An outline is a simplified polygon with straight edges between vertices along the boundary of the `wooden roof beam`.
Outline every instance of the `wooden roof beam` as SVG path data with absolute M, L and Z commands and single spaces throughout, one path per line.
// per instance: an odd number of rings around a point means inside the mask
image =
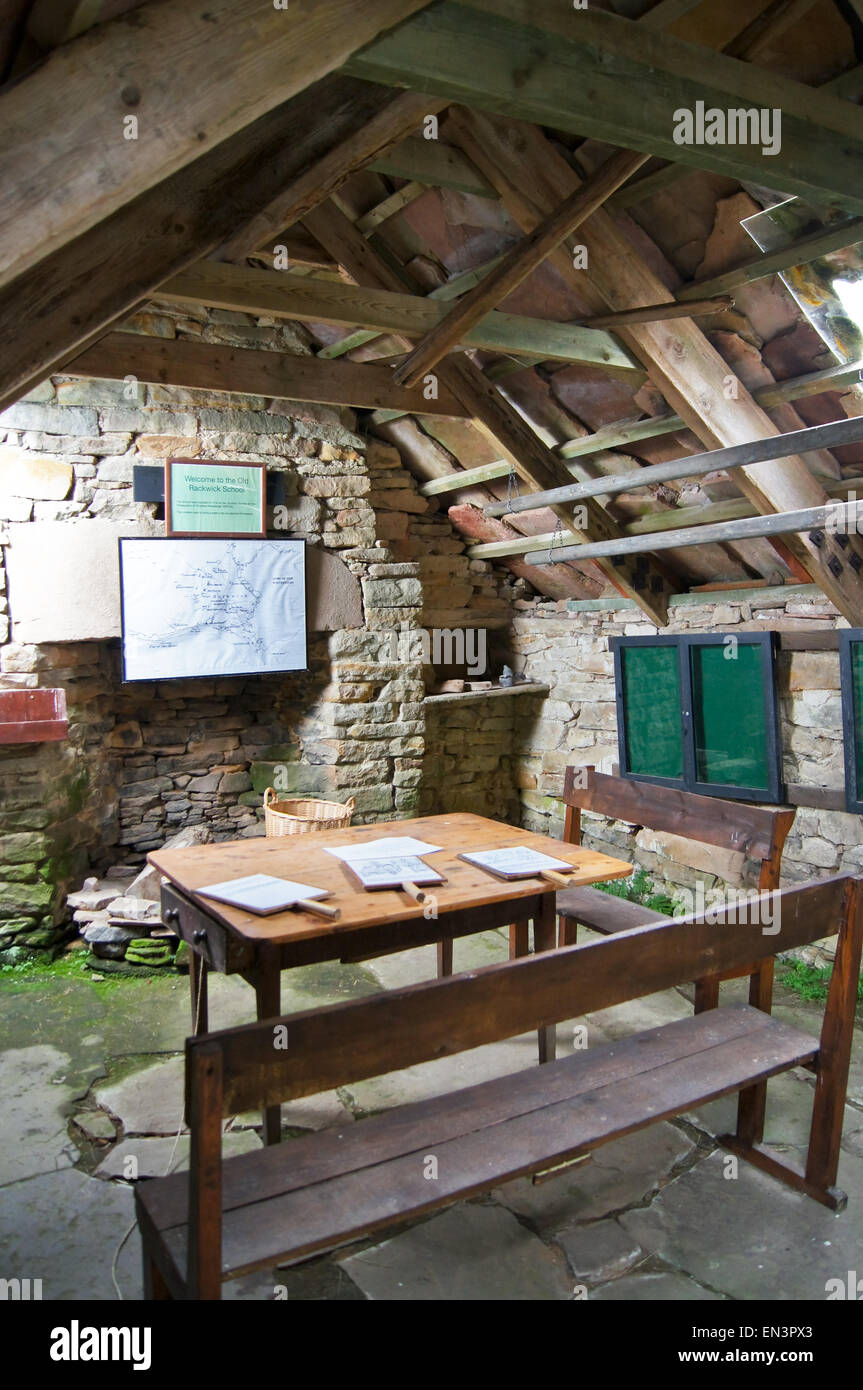
M 442 0 L 354 54 L 345 67 L 351 74 L 394 85 L 417 87 L 505 115 L 641 151 L 680 163 L 775 187 L 863 214 L 863 135 L 857 110 L 834 96 L 595 8 L 577 11 L 550 0 Z M 695 114 L 712 108 L 781 111 L 781 141 L 775 124 L 757 143 L 704 144 L 704 131 L 695 128 Z M 682 110 L 693 115 L 693 130 L 687 131 L 675 114 Z M 675 138 L 690 135 L 692 143 L 678 143 Z
M 11 403 L 148 299 L 160 284 L 211 251 L 272 199 L 274 187 L 297 186 L 297 212 L 302 210 L 307 175 L 353 137 L 357 128 L 393 102 L 391 91 L 333 73 L 121 209 L 0 290 L 0 408 Z
M 240 262 L 275 239 L 313 208 L 333 194 L 356 170 L 363 167 L 375 156 L 380 156 L 421 123 L 425 115 L 438 113 L 447 105 L 444 100 L 420 93 L 408 92 L 396 95 L 368 120 L 332 149 L 330 153 L 278 192 L 274 198 L 225 241 L 216 254 L 220 260 Z
M 776 435 L 776 428 L 692 319 L 682 319 L 670 324 L 631 325 L 620 330 L 622 340 L 642 363 L 670 405 L 709 449 Z M 493 179 L 508 210 L 525 230 L 533 226 L 579 184 L 578 175 L 537 128 L 517 125 L 461 108 L 449 112 L 448 129 L 487 177 Z M 601 208 L 579 232 L 579 240 L 588 247 L 588 269 L 575 271 L 570 256 L 557 254 L 554 264 L 568 282 L 583 290 L 587 283 L 612 311 L 659 300 L 666 290 L 612 217 Z M 856 567 L 863 554 L 859 537 L 851 537 L 847 554 L 830 537 L 824 546 L 817 546 L 804 535 L 789 542 L 796 560 L 824 590 L 850 622 L 863 618 L 863 578 Z M 798 457 L 743 467 L 738 474 L 740 491 L 761 511 L 787 511 L 825 503 L 826 493 Z
M 792 455 L 845 446 L 863 441 L 863 417 L 849 417 L 842 420 L 732 446 L 628 471 L 573 483 L 532 497 L 516 499 L 509 503 L 492 503 L 485 510 L 490 517 L 531 510 L 537 506 L 562 501 L 577 501 L 601 495 L 611 495 L 677 480 L 699 477 L 718 471 L 727 471 Z
M 302 278 L 285 271 L 270 271 L 204 261 L 191 266 L 159 288 L 158 298 L 181 304 L 194 304 L 303 321 L 367 329 L 386 334 L 395 333 L 415 337 L 431 331 L 447 318 L 447 305 L 427 297 Z M 557 360 L 613 369 L 617 373 L 643 375 L 640 365 L 608 333 L 584 327 L 492 311 L 467 332 L 463 344 L 495 351 L 537 354 L 544 360 Z
M 571 196 L 520 242 L 515 245 L 481 283 L 463 297 L 395 370 L 395 378 L 400 384 L 416 385 L 456 346 L 465 339 L 465 335 L 539 267 L 553 249 L 574 231 L 648 159 L 646 155 L 621 151 L 611 157 Z
M 562 480 L 564 467 L 519 414 L 465 356 L 447 360 L 439 369 L 440 382 L 460 400 L 477 426 L 510 461 L 522 478 L 535 489 L 544 486 L 547 479 Z M 305 221 L 311 233 L 334 255 L 357 283 L 390 289 L 399 289 L 411 284 L 407 270 L 397 270 L 379 255 L 344 214 L 331 202 L 315 210 Z M 648 562 L 628 563 L 618 567 L 603 559 L 601 568 L 615 586 L 630 597 L 660 626 L 667 621 L 668 601 L 675 587 L 662 569 Z M 587 536 L 620 534 L 615 522 L 596 503 L 587 505 Z M 573 517 L 565 505 L 560 510 L 561 519 L 569 523 Z
M 700 301 L 707 296 L 723 294 L 766 277 L 859 244 L 863 239 L 863 219 L 856 219 L 841 225 L 825 228 L 797 240 L 786 247 L 754 257 L 740 265 L 717 275 L 690 282 L 677 291 L 677 299 L 682 302 Z
M 337 0 L 282 9 L 253 0 L 209 0 L 204 8 L 195 0 L 156 0 L 127 17 L 121 16 L 54 50 L 42 65 L 0 93 L 0 188 L 0 285 L 4 285 L 173 174 L 340 66 L 351 53 L 422 7 L 426 0 L 377 0 L 373 6 Z
M 376 156 L 365 166 L 369 171 L 420 183 L 429 186 L 448 189 L 494 200 L 498 197 L 496 191 L 464 155 L 461 151 L 438 140 L 428 140 L 421 136 L 410 135 L 384 153 Z
M 465 418 L 467 412 L 461 403 L 443 387 L 435 401 L 426 401 L 421 390 L 397 387 L 387 366 L 346 361 L 323 361 L 318 357 L 229 347 L 192 340 L 170 340 L 124 332 L 109 333 L 63 367 L 68 375 L 122 380 L 129 375 L 145 382 L 193 388 L 371 409 L 388 408 Z
M 697 525 L 645 535 L 629 535 L 619 540 L 555 547 L 550 552 L 554 562 L 614 559 L 693 545 L 724 544 L 752 539 L 809 532 L 814 538 L 812 543 L 826 546 L 828 533 L 834 542 L 841 542 L 840 551 L 850 545 L 850 536 L 857 534 L 857 525 L 863 522 L 863 501 L 846 503 L 831 501 L 820 506 L 706 525 Z M 541 556 L 549 551 L 547 545 L 538 546 L 534 536 L 521 552 L 534 564 L 542 563 Z M 470 558 L 491 558 L 486 547 L 476 546 L 467 550 Z

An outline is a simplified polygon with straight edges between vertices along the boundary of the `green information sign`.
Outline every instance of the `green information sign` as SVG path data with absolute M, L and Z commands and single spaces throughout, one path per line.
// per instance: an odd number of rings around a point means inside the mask
M 166 512 L 166 535 L 173 536 L 261 536 L 266 534 L 265 465 L 201 460 L 171 459 L 166 464 L 165 500 Z

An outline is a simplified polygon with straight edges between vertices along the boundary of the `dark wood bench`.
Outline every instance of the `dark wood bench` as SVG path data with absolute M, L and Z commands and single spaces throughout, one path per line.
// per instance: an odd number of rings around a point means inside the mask
M 523 1176 L 565 1164 L 609 1141 L 728 1093 L 739 1093 L 737 1131 L 721 1141 L 761 1168 L 838 1211 L 846 1200 L 835 1186 L 863 936 L 863 879 L 844 876 L 785 890 L 780 896 L 781 930 L 773 936 L 741 920 L 672 919 L 609 937 L 350 1002 L 186 1040 L 186 1102 L 191 1135 L 190 1172 L 138 1183 L 135 1205 L 143 1244 L 145 1294 L 147 1298 L 219 1299 L 223 1280 L 320 1252 Z M 744 1003 L 717 1008 L 546 1064 L 259 1151 L 221 1160 L 223 1117 L 297 1098 L 459 1052 L 652 993 L 711 971 L 736 968 L 755 957 L 808 943 L 839 929 L 839 941 L 820 1040 Z M 802 1168 L 762 1145 L 765 1079 L 800 1064 L 816 1071 L 809 1155 Z M 437 1159 L 437 1177 L 429 1177 L 428 1155 Z
M 769 808 L 701 795 L 599 773 L 592 767 L 570 767 L 566 771 L 563 800 L 567 806 L 563 840 L 574 845 L 581 842 L 581 815 L 583 810 L 734 851 L 760 862 L 758 891 L 769 891 L 779 888 L 783 847 L 796 815 L 793 808 Z M 595 888 L 577 887 L 556 893 L 560 944 L 574 944 L 579 923 L 603 934 L 613 934 L 646 923 L 667 920 L 659 912 Z M 715 975 L 696 982 L 696 1011 L 717 1004 L 719 977 Z M 760 978 L 761 998 L 751 1001 L 769 1009 L 769 993 L 772 983 L 772 961 L 765 962 Z M 727 978 L 747 972 L 732 971 Z

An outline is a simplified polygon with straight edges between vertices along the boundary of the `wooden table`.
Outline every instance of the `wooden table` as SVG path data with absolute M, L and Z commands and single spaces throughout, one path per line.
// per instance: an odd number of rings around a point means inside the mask
M 505 926 L 511 928 L 511 955 L 528 954 L 528 926 L 533 923 L 534 951 L 552 950 L 556 943 L 555 886 L 537 878 L 505 882 L 458 858 L 461 851 L 523 846 L 537 849 L 575 866 L 567 878 L 572 887 L 621 878 L 633 872 L 631 863 L 475 815 L 457 813 L 291 837 L 246 839 L 151 853 L 147 859 L 169 882 L 162 887 L 163 917 L 190 947 L 193 1030 L 207 1032 L 207 969 L 239 974 L 254 987 L 258 1020 L 280 1015 L 280 974 L 283 969 L 330 960 L 355 961 L 431 943 L 437 944 L 440 973 L 450 973 L 452 939 Z M 434 889 L 436 916 L 429 916 L 429 902 L 418 904 L 400 890 L 367 891 L 359 887 L 340 860 L 325 852 L 327 847 L 362 843 L 387 835 L 413 836 L 443 848 L 426 859 L 447 881 Z M 330 889 L 328 904 L 341 909 L 340 919 L 334 923 L 297 909 L 263 917 L 196 895 L 200 886 L 255 873 L 266 873 Z M 278 1141 L 280 1112 L 275 1106 L 265 1117 L 266 1143 Z M 540 1032 L 540 1061 L 554 1057 L 554 1029 Z

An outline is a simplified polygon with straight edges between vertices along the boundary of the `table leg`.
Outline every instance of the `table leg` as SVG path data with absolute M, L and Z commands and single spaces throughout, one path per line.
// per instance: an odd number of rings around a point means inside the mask
M 510 925 L 509 931 L 509 955 L 510 961 L 529 954 L 529 925 L 527 920 Z
M 193 1035 L 205 1034 L 208 1030 L 208 962 L 191 947 L 189 947 L 189 971 L 192 1029 Z
M 262 960 L 256 968 L 253 981 L 256 1000 L 257 1021 L 280 1016 L 280 993 L 281 975 L 277 959 L 270 962 Z M 263 1125 L 264 1141 L 267 1146 L 279 1143 L 281 1139 L 281 1104 L 265 1108 L 263 1112 Z
M 533 920 L 534 953 L 550 950 L 556 947 L 556 923 L 555 894 L 551 892 L 542 895 L 540 912 Z M 539 1028 L 538 1033 L 539 1063 L 554 1061 L 556 1054 L 556 1025 L 552 1024 Z

